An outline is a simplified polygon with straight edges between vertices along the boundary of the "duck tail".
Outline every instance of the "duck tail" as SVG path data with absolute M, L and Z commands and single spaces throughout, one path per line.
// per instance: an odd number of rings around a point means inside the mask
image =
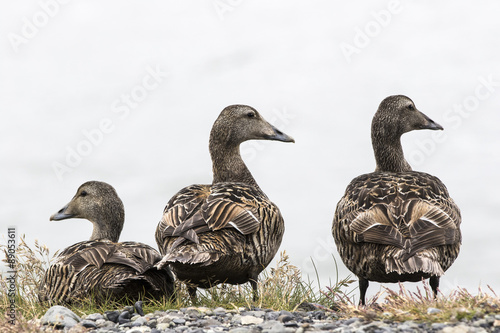
M 401 275 L 415 273 L 420 272 L 427 273 L 434 276 L 442 276 L 444 272 L 440 264 L 432 258 L 417 254 L 410 257 L 403 255 L 394 257 L 386 260 L 386 273 L 390 273 L 394 272 Z
M 189 251 L 175 250 L 169 252 L 165 255 L 161 261 L 156 264 L 157 268 L 161 269 L 171 263 L 175 263 L 176 262 L 184 264 L 199 264 L 202 266 L 206 266 L 211 264 L 219 260 L 221 254 L 214 252 L 205 252 Z

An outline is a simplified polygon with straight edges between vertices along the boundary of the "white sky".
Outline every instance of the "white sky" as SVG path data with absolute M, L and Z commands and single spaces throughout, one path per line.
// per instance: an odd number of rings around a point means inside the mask
M 114 185 L 125 204 L 126 220 L 121 239 L 141 241 L 155 247 L 154 232 L 164 207 L 172 195 L 186 185 L 211 182 L 211 165 L 208 152 L 208 135 L 214 120 L 225 106 L 238 103 L 254 106 L 266 119 L 296 139 L 296 144 L 253 142 L 242 145 L 243 156 L 262 189 L 280 207 L 285 219 L 286 231 L 281 249 L 290 253 L 291 261 L 314 279 L 309 257 L 314 259 L 324 285 L 335 276 L 332 254 L 339 259 L 330 230 L 335 207 L 351 178 L 375 169 L 370 140 L 370 123 L 380 101 L 388 95 L 404 94 L 412 98 L 418 108 L 445 128 L 438 137 L 433 131 L 413 132 L 402 137 L 406 156 L 414 169 L 437 175 L 446 185 L 463 212 L 463 248 L 458 260 L 442 279 L 442 289 L 447 290 L 458 285 L 474 291 L 489 284 L 500 292 L 498 197 L 500 155 L 499 114 L 500 97 L 500 1 L 438 1 L 271 1 L 220 0 L 200 1 L 39 1 L 0 2 L 0 152 L 1 156 L 0 233 L 5 234 L 8 226 L 16 226 L 19 233 L 48 245 L 53 252 L 90 237 L 91 224 L 80 219 L 49 223 L 48 217 L 68 202 L 82 182 L 98 179 Z M 339 260 L 341 278 L 349 273 Z M 54 164 L 67 166 L 57 175 Z M 380 290 L 374 283 L 369 292 Z

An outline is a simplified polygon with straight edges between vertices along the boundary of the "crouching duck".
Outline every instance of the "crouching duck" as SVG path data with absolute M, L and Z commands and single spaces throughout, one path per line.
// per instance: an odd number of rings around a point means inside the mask
M 431 287 L 436 297 L 440 278 L 458 256 L 461 243 L 460 225 L 461 221 L 460 210 L 450 197 L 446 187 L 437 177 L 425 173 L 413 171 L 404 157 L 400 139 L 401 135 L 409 131 L 422 129 L 443 130 L 441 126 L 416 109 L 412 100 L 405 96 L 389 96 L 382 101 L 372 121 L 372 141 L 376 162 L 375 172 L 362 175 L 352 180 L 336 208 L 332 229 L 337 248 L 344 263 L 359 279 L 360 303 L 365 306 L 365 295 L 370 281 L 387 282 L 419 281 L 429 278 Z
M 209 147 L 213 165 L 213 181 L 211 185 L 192 185 L 182 189 L 170 199 L 156 230 L 156 241 L 163 257 L 158 267 L 170 265 L 178 279 L 185 282 L 193 299 L 196 294 L 197 287 L 208 288 L 220 283 L 239 284 L 250 282 L 254 292 L 254 300 L 257 294 L 257 279 L 260 272 L 268 265 L 275 255 L 281 243 L 284 230 L 284 222 L 279 209 L 260 188 L 240 156 L 239 145 L 246 140 L 274 140 L 286 142 L 294 142 L 293 138 L 281 132 L 269 123 L 252 107 L 243 105 L 233 105 L 225 108 L 214 123 L 210 136 Z
M 92 295 L 98 303 L 108 299 L 119 301 L 126 297 L 130 300 L 136 300 L 143 297 L 159 299 L 164 296 L 170 299 L 174 294 L 174 278 L 168 267 L 158 270 L 155 266 L 161 259 L 160 253 L 148 245 L 136 242 L 118 242 L 124 221 L 124 207 L 114 188 L 107 183 L 95 181 L 89 181 L 80 186 L 72 200 L 58 212 L 50 217 L 50 220 L 61 220 L 73 218 L 81 218 L 86 219 L 93 223 L 93 231 L 90 240 L 77 243 L 63 250 L 58 256 L 55 263 L 48 269 L 39 288 L 39 300 L 43 302 L 48 301 L 54 303 L 75 303 Z

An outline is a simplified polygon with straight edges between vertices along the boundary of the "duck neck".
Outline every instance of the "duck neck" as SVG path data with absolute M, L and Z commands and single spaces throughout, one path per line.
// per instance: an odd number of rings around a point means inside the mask
M 210 144 L 210 151 L 212 160 L 213 178 L 213 184 L 225 182 L 235 182 L 247 184 L 259 188 L 254 178 L 241 157 L 240 153 L 239 144 L 230 144 L 221 142 L 211 137 Z
M 394 137 L 374 135 L 372 133 L 372 142 L 376 163 L 376 172 L 402 172 L 411 171 L 412 169 L 408 162 L 405 159 L 400 139 L 400 135 Z
M 109 221 L 105 221 L 101 220 L 91 221 L 93 225 L 93 231 L 90 240 L 109 240 L 113 242 L 118 242 L 123 227 L 124 221 L 124 215 L 123 210 L 120 212 L 114 212 L 110 209 L 109 212 L 116 217 Z

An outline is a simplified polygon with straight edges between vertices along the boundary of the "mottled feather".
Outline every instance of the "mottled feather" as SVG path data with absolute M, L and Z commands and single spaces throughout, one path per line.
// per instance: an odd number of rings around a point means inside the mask
M 442 127 L 417 110 L 411 100 L 404 96 L 390 96 L 382 102 L 372 121 L 372 140 L 377 166 L 375 172 L 359 176 L 352 180 L 337 206 L 332 227 L 332 232 L 340 255 L 346 267 L 359 277 L 360 284 L 361 304 L 365 302 L 365 294 L 369 281 L 387 282 L 410 281 L 414 282 L 426 278 L 431 278 L 431 287 L 436 295 L 440 277 L 449 268 L 458 255 L 461 242 L 460 226 L 461 222 L 460 210 L 451 198 L 444 184 L 436 177 L 425 173 L 413 171 L 404 157 L 400 141 L 401 134 L 417 129 L 442 129 Z
M 250 281 L 255 291 L 258 274 L 270 263 L 280 246 L 284 230 L 284 223 L 280 212 L 276 205 L 270 201 L 258 185 L 241 158 L 238 147 L 244 141 L 254 139 L 274 140 L 293 142 L 292 138 L 281 132 L 265 121 L 255 109 L 241 105 L 233 105 L 224 109 L 215 122 L 210 135 L 209 146 L 213 164 L 214 178 L 211 185 L 192 185 L 181 190 L 168 202 L 156 231 L 156 241 L 163 257 L 158 267 L 170 265 L 178 278 L 187 283 L 193 296 L 197 287 L 208 288 L 222 282 L 238 284 Z

